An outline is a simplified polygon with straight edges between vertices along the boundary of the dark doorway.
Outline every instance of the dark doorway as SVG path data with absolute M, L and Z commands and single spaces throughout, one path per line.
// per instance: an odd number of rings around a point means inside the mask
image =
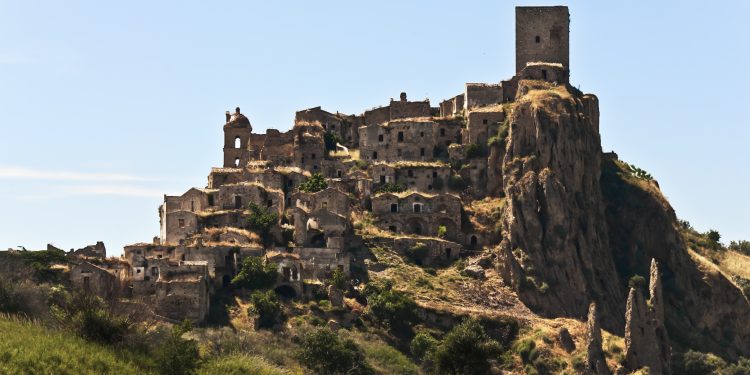
M 231 277 L 228 275 L 224 275 L 222 278 L 222 286 L 225 288 L 227 288 L 231 286 Z
M 235 209 L 240 209 L 242 206 L 242 200 L 241 196 L 235 196 L 234 201 Z
M 274 289 L 275 292 L 282 297 L 287 298 L 295 298 L 297 294 L 295 290 L 295 289 L 288 285 L 281 285 Z

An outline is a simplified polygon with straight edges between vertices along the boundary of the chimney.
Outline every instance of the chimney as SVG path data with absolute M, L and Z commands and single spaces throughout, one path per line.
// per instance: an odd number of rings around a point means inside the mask
M 230 121 L 231 115 L 229 111 L 226 111 L 225 115 L 226 119 L 227 124 Z
M 240 107 L 236 107 L 235 113 L 238 114 L 240 114 Z
M 407 100 L 407 94 L 405 92 L 401 92 L 400 96 L 400 100 L 403 102 L 406 102 Z

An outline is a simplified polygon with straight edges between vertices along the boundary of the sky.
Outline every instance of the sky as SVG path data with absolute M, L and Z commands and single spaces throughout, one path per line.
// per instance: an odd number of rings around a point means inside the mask
M 205 187 L 211 166 L 221 166 L 224 112 L 240 106 L 256 130 L 291 128 L 295 111 L 320 105 L 328 111 L 357 114 L 395 98 L 404 90 L 412 100 L 429 98 L 433 105 L 462 92 L 464 82 L 498 82 L 514 75 L 514 5 L 566 5 L 570 7 L 571 84 L 600 98 L 602 148 L 652 173 L 680 218 L 690 221 L 697 230 L 718 229 L 724 242 L 750 238 L 749 157 L 750 125 L 742 109 L 750 103 L 750 75 L 747 70 L 750 1 L 572 1 L 564 3 L 489 1 L 272 1 L 126 1 L 0 1 L 0 249 L 19 246 L 37 250 L 51 243 L 66 250 L 104 241 L 111 255 L 120 254 L 124 244 L 149 241 L 160 232 L 157 211 L 164 194 L 178 195 L 192 186 Z

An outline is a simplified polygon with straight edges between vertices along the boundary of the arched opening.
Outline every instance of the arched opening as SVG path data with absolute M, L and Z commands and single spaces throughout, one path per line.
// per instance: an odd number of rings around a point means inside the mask
M 298 295 L 294 288 L 288 285 L 281 285 L 274 289 L 274 290 L 277 294 L 284 298 L 294 298 Z
M 452 249 L 450 248 L 446 248 L 445 251 L 445 255 L 446 259 L 450 259 L 452 254 Z
M 231 286 L 231 277 L 228 275 L 224 275 L 222 278 L 222 286 L 225 288 L 227 288 Z
M 235 162 L 234 163 L 236 167 L 239 167 L 240 163 L 240 158 L 235 158 Z
M 413 206 L 413 211 L 414 213 L 418 213 L 422 212 L 422 204 L 420 203 L 414 203 Z
M 409 234 L 422 235 L 424 232 L 424 226 L 420 220 L 413 218 L 409 220 L 408 220 L 406 224 L 406 228 Z
M 241 148 L 241 138 L 238 136 L 237 136 L 234 141 L 234 148 L 237 149 Z
M 535 42 L 538 43 L 540 43 L 541 39 L 540 40 L 540 36 L 536 36 L 535 38 Z
M 473 249 L 474 248 L 477 246 L 478 240 L 476 236 L 477 235 L 472 235 L 470 239 L 470 245 Z

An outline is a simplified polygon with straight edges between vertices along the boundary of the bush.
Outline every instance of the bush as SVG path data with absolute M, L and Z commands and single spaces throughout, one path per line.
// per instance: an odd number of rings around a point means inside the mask
M 275 325 L 283 320 L 283 314 L 282 307 L 274 291 L 269 291 L 264 292 L 258 291 L 253 292 L 250 298 L 252 305 L 249 309 L 249 313 L 253 314 L 258 316 L 258 326 L 261 328 L 271 328 Z
M 712 229 L 705 233 L 705 238 L 710 242 L 715 245 L 718 245 L 720 242 L 721 236 L 719 232 L 715 230 Z
M 425 361 L 437 347 L 440 342 L 429 333 L 424 331 L 417 333 L 410 343 L 410 352 L 417 360 L 421 361 Z
M 401 184 L 392 182 L 389 182 L 382 185 L 375 190 L 375 193 L 397 193 L 402 192 L 406 190 L 405 186 Z
M 331 274 L 330 278 L 328 279 L 328 283 L 338 289 L 344 291 L 348 289 L 348 283 L 349 281 L 347 275 L 342 271 L 336 268 Z
M 442 178 L 440 177 L 435 177 L 432 184 L 434 189 L 436 190 L 440 190 L 443 189 L 444 185 L 444 182 Z
M 15 292 L 13 285 L 0 276 L 0 313 L 17 313 L 20 309 L 20 305 L 19 296 Z
M 646 285 L 646 281 L 644 277 L 640 275 L 633 275 L 629 280 L 628 284 L 629 288 L 632 288 L 643 291 L 644 290 Z
M 53 249 L 48 250 L 38 251 L 26 251 L 22 252 L 24 258 L 27 264 L 31 266 L 34 271 L 34 275 L 37 280 L 42 282 L 49 281 L 58 281 L 60 272 L 59 270 L 54 270 L 50 267 L 54 264 L 67 263 L 68 261 L 64 251 Z
M 448 186 L 451 190 L 458 191 L 465 189 L 467 185 L 463 178 L 459 175 L 453 174 L 455 175 L 451 175 L 448 181 Z
M 120 342 L 131 327 L 130 322 L 109 312 L 107 304 L 99 297 L 84 293 L 77 293 L 71 294 L 63 290 L 58 289 L 52 296 L 51 310 L 52 314 L 61 325 L 66 327 L 80 336 L 89 340 L 105 343 L 113 343 Z
M 192 327 L 188 320 L 182 324 L 175 326 L 165 342 L 155 349 L 153 355 L 158 373 L 164 375 L 177 375 L 192 374 L 199 365 L 200 359 L 197 343 L 191 340 L 182 339 L 182 335 L 190 331 Z
M 325 375 L 364 375 L 374 373 L 370 367 L 365 361 L 364 355 L 359 347 L 350 339 L 341 339 L 338 335 L 327 328 L 318 328 L 304 335 L 301 341 L 301 348 L 298 355 L 301 362 L 316 374 Z
M 445 238 L 447 234 L 447 227 L 443 225 L 438 226 L 438 230 L 437 234 L 439 238 Z
M 326 181 L 324 177 L 319 173 L 315 173 L 299 185 L 299 190 L 302 191 L 312 193 L 320 191 L 326 189 L 328 186 Z
M 445 337 L 440 345 L 435 349 L 434 360 L 437 372 L 449 374 L 486 374 L 490 372 L 490 365 L 489 360 L 501 355 L 501 348 L 498 342 L 489 338 L 484 329 L 478 321 L 470 318 L 465 320 L 460 324 L 452 329 Z
M 341 142 L 341 140 L 338 134 L 333 133 L 329 132 L 326 132 L 324 136 L 324 140 L 326 149 L 328 151 L 335 151 L 336 149 L 336 145 Z
M 675 374 L 694 375 L 711 374 L 716 373 L 726 365 L 724 361 L 715 356 L 691 350 L 685 353 L 676 353 L 673 355 L 672 366 L 672 372 Z
M 410 247 L 405 250 L 405 255 L 412 263 L 416 264 L 420 266 L 429 253 L 429 249 L 427 245 L 421 242 L 417 242 L 415 245 Z
M 466 158 L 470 159 L 472 158 L 483 157 L 487 155 L 486 149 L 485 149 L 481 146 L 478 144 L 470 144 L 466 146 L 465 151 Z
M 750 241 L 742 240 L 738 241 L 730 241 L 729 248 L 729 249 L 746 255 L 750 255 Z
M 247 223 L 249 228 L 261 234 L 267 234 L 271 226 L 278 222 L 278 214 L 270 212 L 269 208 L 261 207 L 254 203 L 250 203 L 248 207 L 250 211 L 250 214 L 247 219 Z
M 277 278 L 277 265 L 270 262 L 264 264 L 261 257 L 250 256 L 243 259 L 240 271 L 232 280 L 232 284 L 244 288 L 253 290 L 260 289 L 265 289 L 271 287 L 275 282 Z
M 417 304 L 410 296 L 403 292 L 392 289 L 392 284 L 385 283 L 382 288 L 371 283 L 366 286 L 365 293 L 367 295 L 368 309 L 369 314 L 378 321 L 391 328 L 404 328 L 417 321 L 418 319 L 416 312 Z

